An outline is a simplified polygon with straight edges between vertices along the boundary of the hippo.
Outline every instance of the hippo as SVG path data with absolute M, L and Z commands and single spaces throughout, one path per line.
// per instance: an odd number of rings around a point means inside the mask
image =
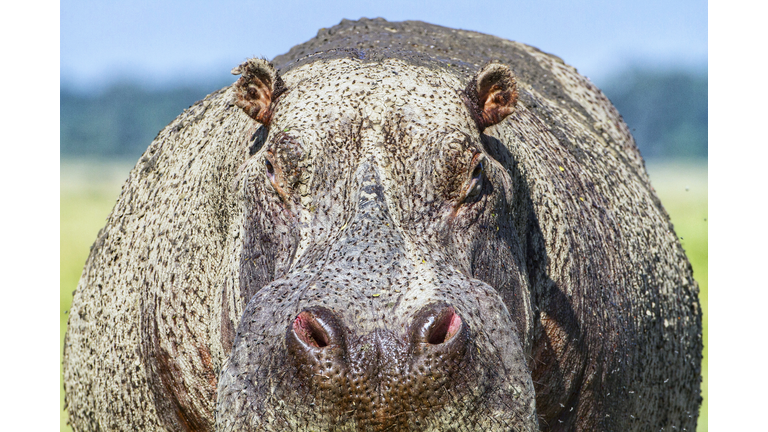
M 237 81 L 191 106 L 159 133 L 130 173 L 117 202 L 89 255 L 70 310 L 64 357 L 64 383 L 70 422 L 75 430 L 263 431 L 695 431 L 700 403 L 702 336 L 698 288 L 681 244 L 655 192 L 633 138 L 618 112 L 598 88 L 559 58 L 526 45 L 482 34 L 423 23 L 360 19 L 320 30 L 315 38 L 271 60 L 249 59 L 233 69 Z

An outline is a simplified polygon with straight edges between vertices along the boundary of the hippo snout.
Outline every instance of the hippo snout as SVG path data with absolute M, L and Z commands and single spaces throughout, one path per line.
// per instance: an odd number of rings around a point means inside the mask
M 359 423 L 374 429 L 417 424 L 425 413 L 438 409 L 450 402 L 461 389 L 472 381 L 469 350 L 470 329 L 453 306 L 442 303 L 433 303 L 422 307 L 413 317 L 410 326 L 402 331 L 386 328 L 386 316 L 382 317 L 382 327 L 361 336 L 345 324 L 338 314 L 324 307 L 311 307 L 300 312 L 287 328 L 286 335 L 286 353 L 291 370 L 295 374 L 296 391 L 302 394 L 300 400 L 312 400 L 311 404 L 331 417 L 342 417 L 351 414 Z

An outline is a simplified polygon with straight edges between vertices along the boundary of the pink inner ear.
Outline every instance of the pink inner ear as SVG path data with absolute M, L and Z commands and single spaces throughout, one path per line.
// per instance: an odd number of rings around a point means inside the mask
M 498 123 L 512 113 L 517 100 L 517 93 L 515 88 L 508 89 L 501 89 L 498 85 L 494 85 L 482 100 L 483 104 L 481 116 L 481 126 L 484 128 Z
M 482 130 L 489 126 L 499 123 L 513 111 L 518 97 L 516 81 L 508 67 L 498 64 L 492 64 L 485 67 L 475 78 L 473 91 L 475 91 L 477 96 L 475 100 L 477 105 L 469 108 L 475 108 L 475 117 L 479 127 Z
M 271 118 L 271 114 L 272 90 L 262 81 L 255 77 L 249 82 L 244 75 L 237 81 L 236 86 L 238 89 L 238 94 L 236 102 L 237 106 L 244 110 L 244 112 L 258 122 L 267 126 Z

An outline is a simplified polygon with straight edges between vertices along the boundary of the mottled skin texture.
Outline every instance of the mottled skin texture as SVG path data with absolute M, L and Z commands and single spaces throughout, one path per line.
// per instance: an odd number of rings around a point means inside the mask
M 519 43 L 419 22 L 345 21 L 273 60 L 277 72 L 258 60 L 235 69 L 241 80 L 190 108 L 160 133 L 129 176 L 118 202 L 91 253 L 73 303 L 65 347 L 65 386 L 71 421 L 76 430 L 501 430 L 602 431 L 694 430 L 700 402 L 701 315 L 690 267 L 650 183 L 635 144 L 619 115 L 598 89 L 560 60 Z

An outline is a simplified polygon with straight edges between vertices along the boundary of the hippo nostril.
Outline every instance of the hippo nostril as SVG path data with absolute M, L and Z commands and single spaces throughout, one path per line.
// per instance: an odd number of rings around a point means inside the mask
M 293 391 L 306 392 L 304 391 L 317 392 L 316 396 L 322 400 L 326 398 L 336 398 L 338 388 L 343 388 L 346 365 L 349 354 L 347 347 L 347 336 L 349 331 L 335 312 L 324 307 L 315 305 L 302 310 L 286 327 L 285 342 L 285 367 L 284 384 Z
M 427 335 L 427 342 L 434 345 L 440 344 L 449 341 L 460 330 L 462 323 L 461 319 L 452 307 L 448 307 L 437 317 Z
M 450 340 L 460 330 L 462 323 L 461 319 L 452 307 L 446 307 L 430 324 L 428 321 L 427 325 L 431 324 L 431 328 L 428 329 L 426 335 L 427 342 L 434 345 L 441 344 Z
M 462 320 L 453 307 L 438 304 L 425 307 L 415 318 L 415 341 L 432 345 L 439 345 L 450 341 L 462 330 L 463 326 Z
M 292 326 L 294 332 L 298 338 L 306 344 L 313 347 L 322 348 L 328 346 L 330 342 L 330 338 L 323 322 L 320 318 L 308 311 L 303 311 L 295 319 Z

